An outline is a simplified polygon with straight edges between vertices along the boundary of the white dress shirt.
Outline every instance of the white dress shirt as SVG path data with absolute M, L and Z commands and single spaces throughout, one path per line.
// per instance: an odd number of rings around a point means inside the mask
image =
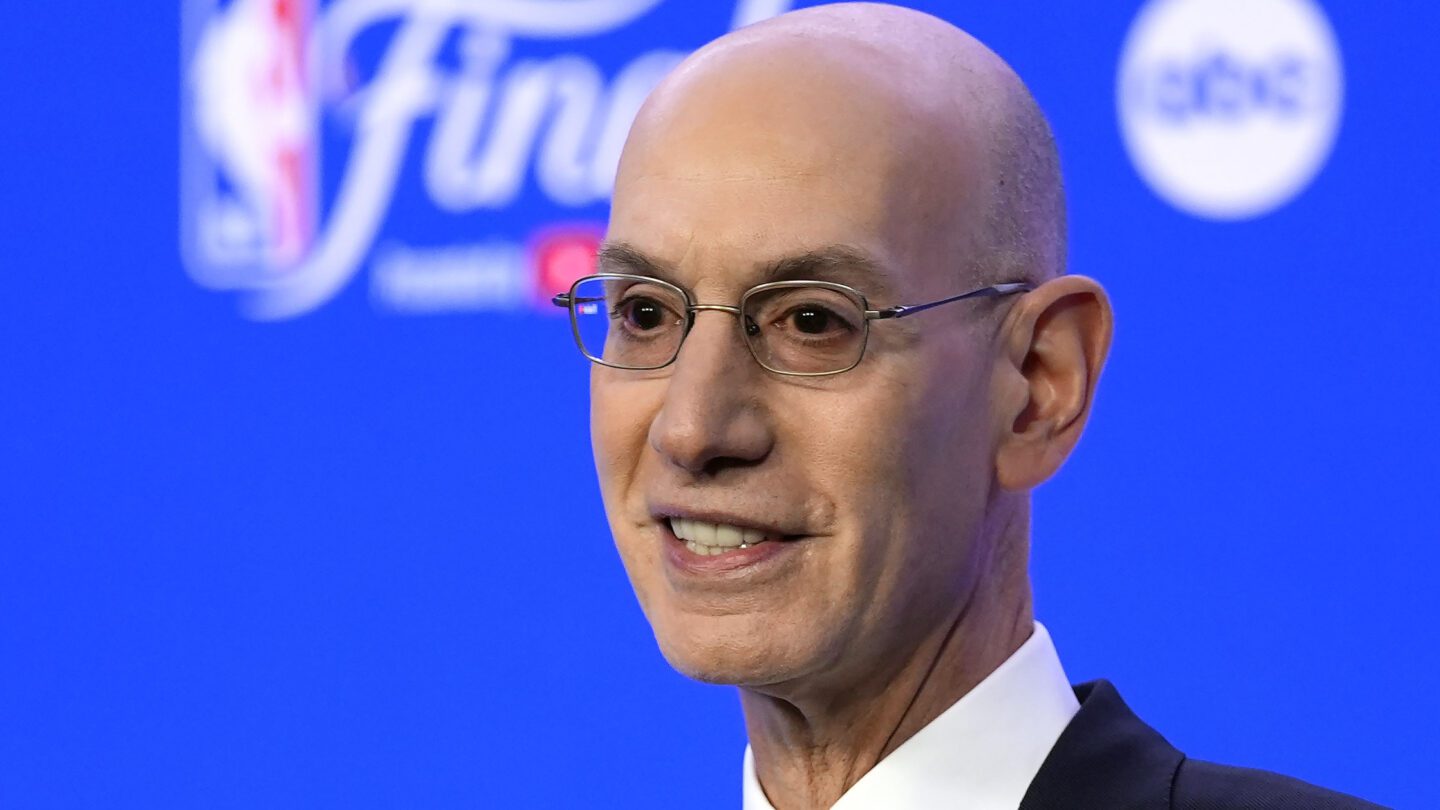
M 1015 810 L 1052 747 L 1079 707 L 1047 630 L 1037 622 L 1030 638 L 995 671 L 871 769 L 834 804 L 834 810 L 900 810 L 943 807 L 967 810 Z M 752 750 L 746 745 L 743 770 L 743 810 L 773 810 L 757 779 Z

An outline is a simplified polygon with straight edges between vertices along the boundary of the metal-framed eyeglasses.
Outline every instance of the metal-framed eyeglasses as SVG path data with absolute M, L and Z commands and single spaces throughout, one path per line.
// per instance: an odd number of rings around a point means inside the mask
M 775 281 L 747 289 L 736 306 L 695 303 L 683 288 L 653 277 L 608 272 L 577 279 L 568 292 L 555 295 L 551 303 L 568 310 L 576 344 L 589 361 L 612 368 L 641 371 L 662 369 L 675 361 L 699 311 L 717 311 L 737 316 L 746 344 L 755 360 L 768 371 L 787 376 L 818 377 L 843 373 L 856 367 L 864 356 L 871 321 L 903 318 L 943 305 L 967 299 L 1006 296 L 1035 288 L 1026 282 L 999 283 L 923 304 L 872 308 L 862 293 L 844 284 L 820 281 Z

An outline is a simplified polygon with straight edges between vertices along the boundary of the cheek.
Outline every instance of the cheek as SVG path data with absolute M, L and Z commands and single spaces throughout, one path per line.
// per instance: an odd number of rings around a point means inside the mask
M 614 510 L 634 479 L 636 470 L 648 440 L 651 409 L 646 406 L 646 386 L 635 381 L 628 383 L 613 379 L 613 371 L 595 365 L 590 385 L 592 451 L 598 479 L 607 511 L 611 512 L 612 521 L 617 515 Z
M 799 408 L 788 433 L 802 445 L 796 454 L 839 502 L 838 506 L 883 503 L 889 511 L 902 508 L 908 492 L 907 481 L 914 448 L 926 445 L 921 434 L 925 429 L 916 422 L 926 404 L 914 395 L 918 388 L 913 382 L 888 376 L 857 377 L 855 387 L 829 393 L 818 407 Z
M 613 540 L 646 612 L 649 592 L 656 588 L 660 570 L 659 545 L 644 499 L 644 469 L 655 458 L 649 447 L 650 426 L 663 398 L 664 380 L 618 376 L 629 374 L 595 365 L 591 380 L 591 437 L 594 460 L 603 503 Z
M 832 533 L 825 546 L 824 600 L 832 605 L 857 604 L 872 597 L 897 551 L 891 537 L 907 534 L 912 495 L 908 469 L 910 440 L 907 435 L 914 405 L 903 386 L 891 386 L 891 381 L 856 377 L 853 386 L 822 392 L 804 391 L 804 400 L 775 412 L 787 414 L 783 431 L 786 466 L 800 473 L 805 488 L 818 498 L 828 513 L 815 522 Z
M 806 457 L 821 460 L 811 471 L 835 504 L 852 550 L 836 563 L 852 569 L 841 575 L 852 591 L 869 593 L 881 603 L 883 593 L 914 588 L 916 578 L 952 580 L 969 561 L 971 542 L 983 510 L 990 463 L 985 445 L 988 428 L 983 391 L 978 391 L 972 374 L 921 374 L 910 368 L 911 374 L 871 380 L 836 399 L 803 429 Z
M 985 563 L 984 523 L 993 477 L 993 453 L 987 390 L 979 373 L 961 373 L 933 379 L 917 397 L 912 409 L 907 434 L 902 441 L 906 461 L 899 472 L 910 495 L 911 533 L 915 540 L 905 565 L 905 578 L 913 585 L 917 598 L 926 593 L 941 603 L 964 596 Z M 973 364 L 973 357 L 958 357 L 953 362 Z

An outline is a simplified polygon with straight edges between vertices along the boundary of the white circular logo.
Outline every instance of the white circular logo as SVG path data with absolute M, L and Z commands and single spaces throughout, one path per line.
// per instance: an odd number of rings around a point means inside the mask
M 1233 220 L 1255 217 L 1279 208 L 1300 193 L 1322 168 L 1333 146 L 1343 104 L 1343 77 L 1338 45 L 1325 15 L 1312 0 L 1150 0 L 1135 19 L 1124 46 L 1117 84 L 1119 118 L 1124 139 L 1137 170 L 1157 194 L 1184 211 L 1207 218 Z

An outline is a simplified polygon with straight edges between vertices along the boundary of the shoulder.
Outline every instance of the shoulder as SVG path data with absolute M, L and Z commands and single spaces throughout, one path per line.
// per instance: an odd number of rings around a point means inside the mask
M 1048 755 L 1021 805 L 1021 810 L 1092 808 L 1149 810 L 1359 810 L 1379 806 L 1270 772 L 1226 766 L 1188 758 L 1130 710 L 1111 683 L 1101 680 L 1074 687 L 1081 707 Z
M 1292 808 L 1306 808 L 1310 810 L 1368 810 L 1379 806 L 1348 795 L 1327 790 L 1299 780 L 1266 771 L 1222 765 L 1186 757 L 1180 764 L 1174 777 L 1172 806 L 1177 810 L 1288 810 Z

